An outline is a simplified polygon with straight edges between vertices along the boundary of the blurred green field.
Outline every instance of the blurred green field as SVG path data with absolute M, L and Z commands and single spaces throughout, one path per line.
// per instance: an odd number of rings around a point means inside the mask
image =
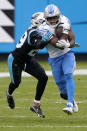
M 0 72 L 8 72 L 8 66 L 7 62 L 0 62 Z M 87 62 L 76 62 L 76 69 L 81 69 L 79 68 L 83 69 L 87 69 Z M 51 70 L 51 69 L 47 61 L 38 61 L 42 67 L 46 70 Z
M 59 93 L 57 89 L 57 87 L 53 79 L 53 77 L 49 77 L 45 92 L 44 93 L 44 94 L 41 101 L 41 107 L 43 111 L 46 116 L 46 118 L 40 118 L 35 114 L 30 111 L 29 108 L 32 104 L 34 99 L 35 91 L 37 89 L 35 89 L 37 81 L 35 78 L 31 77 L 24 77 L 22 78 L 22 82 L 18 89 L 17 88 L 14 94 L 14 95 L 16 106 L 16 108 L 12 110 L 10 109 L 9 108 L 6 101 L 6 91 L 8 87 L 10 80 L 10 78 L 0 78 L 0 131 L 48 131 L 46 130 L 55 131 L 72 131 L 76 129 L 78 131 L 87 131 L 87 77 L 86 75 L 80 76 L 74 76 L 75 82 L 76 82 L 75 99 L 77 101 L 79 108 L 79 112 L 77 113 L 72 114 L 74 115 L 69 116 L 62 111 L 63 108 L 65 107 L 66 101 L 60 98 Z M 0 65 L 0 72 L 8 72 L 7 63 L 5 62 L 1 62 Z M 86 69 L 87 69 L 87 63 L 85 62 L 77 62 L 77 68 Z M 46 70 L 50 70 L 50 68 L 47 62 L 40 62 L 40 63 L 45 69 Z

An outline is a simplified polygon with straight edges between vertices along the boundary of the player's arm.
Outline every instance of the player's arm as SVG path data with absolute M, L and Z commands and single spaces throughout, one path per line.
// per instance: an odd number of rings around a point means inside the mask
M 49 44 L 50 44 L 56 48 L 61 49 L 61 50 L 64 49 L 63 47 L 59 46 L 58 42 L 59 40 L 57 36 L 56 38 L 53 34 L 53 37 L 50 39 Z
M 69 36 L 68 34 L 68 39 L 70 43 L 70 48 L 75 47 L 75 38 L 74 33 L 73 33 L 71 28 L 70 27 Z
M 57 30 L 57 27 L 55 31 L 56 35 L 57 36 L 55 36 L 50 40 L 50 44 L 59 49 L 63 49 L 70 46 L 70 44 L 71 43 L 67 42 L 68 36 L 67 34 L 63 33 L 63 27 L 59 27 Z
M 71 26 L 70 28 L 66 26 L 64 27 L 59 27 L 58 31 L 57 29 L 56 32 L 57 33 L 56 36 L 61 40 L 59 41 L 64 40 L 66 41 L 65 44 L 68 43 L 68 47 L 66 44 L 66 47 L 70 48 L 75 47 L 75 37 L 73 32 L 72 31 Z
M 40 34 L 39 30 L 35 29 L 28 32 L 28 44 L 34 49 L 43 49 L 48 43 L 53 36 L 52 33 L 47 30 L 48 31 L 44 33 L 46 34 L 42 35 Z
M 73 33 L 71 28 L 70 27 L 69 36 L 68 34 L 68 39 L 70 43 L 70 48 L 75 47 L 80 47 L 80 45 L 79 44 L 75 42 L 75 38 L 74 33 Z
M 56 28 L 55 33 L 56 33 L 56 37 L 55 37 L 50 41 L 50 45 L 51 44 L 57 48 L 62 49 L 66 48 L 79 47 L 79 45 L 75 43 L 75 37 L 73 32 L 72 31 L 71 27 L 69 25 L 65 24 L 65 26 L 64 24 L 62 28 L 62 26 Z

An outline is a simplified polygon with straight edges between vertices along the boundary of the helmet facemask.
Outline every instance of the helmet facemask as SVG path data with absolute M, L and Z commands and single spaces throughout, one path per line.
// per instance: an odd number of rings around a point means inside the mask
M 56 27 L 57 26 L 59 22 L 59 17 L 61 16 L 54 16 L 52 17 L 47 17 L 46 19 L 46 23 L 51 26 L 54 27 Z

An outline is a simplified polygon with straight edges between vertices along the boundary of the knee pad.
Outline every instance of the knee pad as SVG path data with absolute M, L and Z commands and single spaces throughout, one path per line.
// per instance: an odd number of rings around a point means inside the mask
M 68 99 L 67 94 L 60 94 L 61 98 L 65 99 L 66 101 Z

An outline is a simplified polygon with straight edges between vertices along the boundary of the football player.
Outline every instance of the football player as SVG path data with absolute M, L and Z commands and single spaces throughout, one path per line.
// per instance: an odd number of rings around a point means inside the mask
M 61 13 L 57 6 L 53 4 L 50 4 L 45 8 L 44 15 L 46 21 L 47 22 L 39 26 L 39 30 L 41 31 L 42 35 L 44 34 L 42 33 L 44 30 L 48 30 L 54 34 L 54 38 L 51 39 L 50 43 L 46 45 L 47 51 L 48 49 L 49 57 L 49 64 L 51 65 L 53 76 L 60 92 L 60 96 L 64 99 L 68 100 L 68 102 L 66 106 L 63 110 L 65 112 L 69 114 L 72 114 L 74 112 L 78 112 L 78 107 L 74 99 L 75 85 L 75 83 L 73 77 L 73 72 L 75 68 L 75 64 L 76 65 L 74 53 L 70 48 L 77 46 L 79 45 L 75 43 L 75 39 L 74 34 L 72 31 L 70 22 L 68 18 L 61 14 Z
M 41 24 L 43 23 L 45 19 L 44 20 L 43 14 L 42 12 L 38 12 L 34 14 L 31 19 L 31 24 L 34 25 L 30 27 L 23 35 L 19 41 L 16 45 L 16 48 L 9 54 L 8 59 L 8 66 L 10 74 L 11 80 L 10 84 L 9 85 L 7 92 L 6 90 L 7 101 L 10 108 L 13 109 L 15 108 L 15 104 L 13 96 L 13 94 L 16 88 L 18 88 L 20 83 L 21 83 L 21 77 L 22 71 L 24 71 L 31 75 L 35 77 L 38 81 L 36 88 L 36 92 L 35 96 L 34 103 L 30 108 L 30 110 L 34 112 L 39 116 L 43 118 L 46 116 L 42 113 L 40 106 L 40 101 L 42 96 L 45 89 L 48 78 L 48 77 L 45 72 L 43 68 L 34 60 L 32 56 L 34 56 L 38 51 L 38 49 L 42 49 L 47 43 L 50 39 L 52 35 L 49 31 L 45 32 L 45 36 L 44 34 L 43 37 L 39 34 L 36 28 Z

